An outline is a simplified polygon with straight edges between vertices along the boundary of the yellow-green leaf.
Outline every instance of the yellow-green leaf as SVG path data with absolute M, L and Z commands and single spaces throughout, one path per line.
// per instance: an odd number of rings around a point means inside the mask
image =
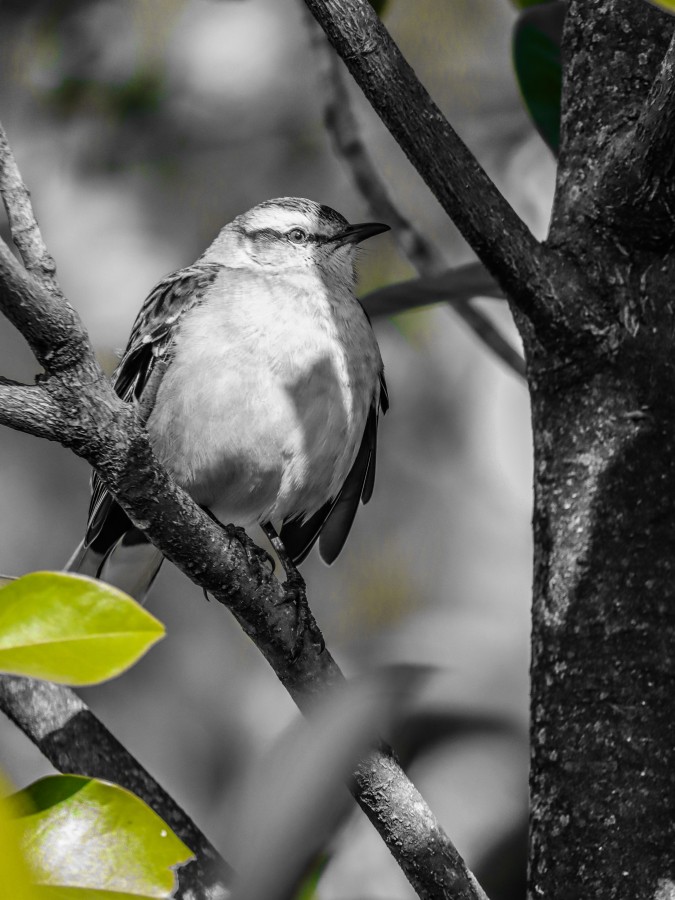
M 126 594 L 102 582 L 83 576 L 53 572 L 39 572 L 24 576 L 0 588 L 0 671 L 46 679 L 55 682 L 76 685 L 94 684 L 116 676 L 132 665 L 155 643 L 164 636 L 164 626 Z
M 15 900 L 38 900 L 36 893 L 31 883 L 31 878 L 29 869 L 20 850 L 14 820 L 14 810 L 10 799 L 2 795 L 0 799 L 0 857 L 2 861 L 0 875 L 0 885 L 2 889 L 2 894 Z M 5 794 L 8 788 L 3 778 L 0 778 L 0 793 Z
M 107 891 L 89 888 L 63 887 L 37 885 L 33 887 L 35 894 L 35 900 L 154 900 L 154 898 L 136 893 L 112 891 Z
M 675 0 L 649 0 L 652 4 L 657 6 L 663 9 L 672 14 L 675 13 Z
M 169 898 L 175 883 L 172 867 L 186 862 L 193 855 L 156 813 L 132 793 L 118 786 L 80 776 L 44 777 L 11 797 L 12 805 L 16 812 L 16 828 L 20 845 L 31 869 L 32 877 L 40 889 L 38 900 L 84 900 L 89 896 L 98 898 L 100 891 L 112 892 L 112 896 L 103 894 L 99 900 L 119 900 L 127 895 L 151 898 Z

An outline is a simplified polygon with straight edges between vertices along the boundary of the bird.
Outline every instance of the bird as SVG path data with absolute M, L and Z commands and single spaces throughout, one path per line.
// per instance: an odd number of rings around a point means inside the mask
M 321 559 L 331 565 L 344 547 L 360 501 L 367 504 L 373 492 L 379 415 L 388 411 L 389 401 L 381 354 L 370 320 L 355 294 L 355 255 L 360 242 L 390 229 L 382 223 L 351 223 L 332 208 L 303 198 L 285 197 L 264 201 L 227 223 L 197 261 L 163 278 L 145 299 L 112 379 L 119 398 L 134 405 L 147 430 L 154 455 L 196 502 L 221 525 L 262 526 L 290 576 L 318 541 Z M 85 535 L 65 569 L 105 580 L 143 601 L 163 561 L 162 555 L 132 523 L 95 471 Z

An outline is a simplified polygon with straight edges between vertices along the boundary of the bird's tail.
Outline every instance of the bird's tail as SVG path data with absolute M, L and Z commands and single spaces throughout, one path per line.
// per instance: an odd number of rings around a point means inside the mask
M 140 531 L 132 528 L 121 535 L 113 545 L 102 550 L 98 549 L 96 541 L 88 544 L 83 540 L 65 566 L 66 571 L 75 572 L 102 580 L 124 591 L 143 603 L 163 561 L 163 555 L 150 543 Z

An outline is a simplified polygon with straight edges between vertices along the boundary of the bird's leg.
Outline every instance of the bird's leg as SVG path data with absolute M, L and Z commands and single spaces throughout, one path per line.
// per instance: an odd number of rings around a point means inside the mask
M 305 583 L 296 566 L 290 557 L 281 539 L 270 522 L 260 524 L 273 547 L 284 569 L 286 580 L 284 584 L 285 592 L 283 603 L 293 603 L 296 609 L 297 616 L 296 627 L 296 638 L 299 639 L 306 628 L 312 635 L 312 639 L 318 630 L 307 601 Z M 319 633 L 319 640 L 314 642 L 320 644 L 323 651 L 325 644 Z

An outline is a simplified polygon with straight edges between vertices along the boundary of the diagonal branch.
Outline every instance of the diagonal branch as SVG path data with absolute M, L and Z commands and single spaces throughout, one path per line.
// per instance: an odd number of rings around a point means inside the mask
M 421 276 L 433 276 L 447 271 L 447 265 L 444 256 L 409 220 L 402 215 L 393 201 L 383 180 L 363 141 L 345 81 L 343 65 L 328 43 L 321 29 L 311 15 L 306 14 L 311 40 L 319 60 L 324 92 L 324 121 L 335 152 L 346 163 L 358 189 L 368 204 L 375 219 L 384 221 L 391 226 L 395 238 L 401 250 Z M 473 294 L 468 294 L 465 298 L 454 303 L 452 308 L 480 340 L 519 375 L 524 376 L 524 361 L 486 316 L 468 303 Z M 484 282 L 489 282 L 493 292 L 496 287 L 493 280 L 484 269 Z
M 155 459 L 146 434 L 133 408 L 119 399 L 101 373 L 85 330 L 72 309 L 52 292 L 49 278 L 35 277 L 25 273 L 7 250 L 0 247 L 0 308 L 24 334 L 49 373 L 41 385 L 61 411 L 64 423 L 60 441 L 94 466 L 132 521 L 147 534 L 154 544 L 190 578 L 231 610 L 303 712 L 313 700 L 344 677 L 328 650 L 322 650 L 322 638 L 310 612 L 303 633 L 298 638 L 295 606 L 287 602 L 289 586 L 280 584 L 268 566 L 268 557 L 239 528 L 217 526 L 168 475 Z M 429 808 L 388 750 L 377 749 L 357 768 L 352 785 L 353 794 L 422 898 L 453 900 L 485 900 L 485 896 Z M 57 335 L 58 353 L 51 351 L 49 335 Z
M 43 681 L 0 674 L 0 708 L 32 741 L 58 771 L 109 780 L 133 792 L 158 813 L 193 852 L 197 858 L 179 872 L 180 893 L 175 896 L 187 900 L 191 897 L 209 896 L 212 900 L 226 896 L 226 889 L 231 880 L 231 870 L 208 840 L 189 817 L 92 713 L 84 702 L 69 688 Z
M 538 328 L 544 330 L 552 325 L 553 307 L 550 287 L 544 273 L 547 252 L 538 242 L 497 189 L 422 86 L 367 0 L 305 0 L 306 4 L 345 63 L 366 97 L 478 256 L 499 283 L 513 304 Z

